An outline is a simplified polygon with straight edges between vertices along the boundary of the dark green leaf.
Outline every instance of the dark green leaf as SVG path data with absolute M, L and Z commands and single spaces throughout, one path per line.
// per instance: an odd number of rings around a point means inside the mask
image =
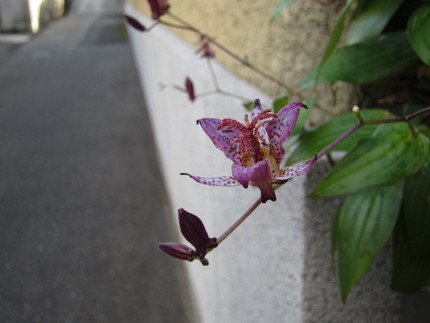
M 363 8 L 353 21 L 347 35 L 346 44 L 351 45 L 357 43 L 373 40 L 377 38 L 385 27 L 394 13 L 403 1 L 404 0 L 375 0 L 367 2 L 366 8 Z
M 334 118 L 320 127 L 304 131 L 300 135 L 297 147 L 290 156 L 287 162 L 289 164 L 293 164 L 310 158 L 351 128 L 357 121 L 357 120 L 352 113 L 348 113 Z M 344 151 L 348 150 L 361 139 L 370 137 L 376 128 L 378 126 L 364 126 L 334 148 L 335 151 Z M 360 110 L 361 114 L 365 120 L 383 119 L 393 117 L 388 111 L 373 109 L 368 110 Z
M 307 75 L 300 85 L 300 89 L 304 89 L 314 85 L 318 74 L 318 82 L 331 82 L 340 80 L 352 83 L 364 84 L 401 71 L 405 68 L 416 62 L 418 58 L 414 52 L 408 40 L 405 31 L 387 34 L 375 41 L 347 46 L 339 49 L 333 53 L 321 67 L 320 69 L 315 68 Z
M 379 126 L 371 138 L 361 140 L 344 158 L 337 163 L 331 171 L 312 193 L 311 196 L 327 196 L 349 194 L 367 188 L 393 184 L 406 176 L 413 174 L 418 171 L 428 156 L 429 150 L 428 138 L 421 134 L 416 138 L 413 137 L 407 126 L 403 123 L 396 124 L 383 124 Z
M 277 6 L 272 13 L 270 20 L 271 23 L 279 16 L 283 9 L 289 5 L 293 0 L 281 0 L 278 4 Z
M 407 177 L 405 183 L 405 191 L 402 209 L 404 216 L 404 220 L 405 230 L 408 242 L 410 253 L 416 259 L 430 258 L 430 161 L 429 158 L 417 174 Z
M 403 217 L 404 212 L 400 217 L 395 229 L 394 237 L 393 264 L 393 273 L 391 285 L 392 289 L 397 291 L 410 293 L 411 292 L 418 292 L 423 285 L 427 281 L 430 274 L 430 258 L 417 258 L 413 257 L 411 247 L 410 247 Z
M 394 185 L 359 192 L 345 198 L 339 210 L 335 224 L 335 238 L 334 243 L 337 248 L 339 273 L 340 285 L 342 300 L 345 301 L 350 291 L 365 274 L 369 269 L 373 262 L 375 257 L 390 236 L 397 218 L 400 207 L 402 192 L 402 183 L 401 181 Z
M 430 5 L 423 5 L 416 10 L 412 15 L 409 20 L 407 28 L 408 36 L 411 44 L 416 53 L 421 59 L 424 63 L 430 66 Z

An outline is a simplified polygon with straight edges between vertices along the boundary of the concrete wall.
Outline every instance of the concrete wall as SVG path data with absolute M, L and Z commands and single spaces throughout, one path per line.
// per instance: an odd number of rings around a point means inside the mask
M 169 0 L 172 13 L 185 19 L 190 23 L 216 39 L 241 57 L 247 56 L 253 64 L 289 85 L 292 88 L 297 87 L 299 83 L 312 67 L 319 63 L 337 17 L 345 1 L 334 1 L 329 5 L 320 5 L 316 0 L 294 0 L 278 17 L 273 23 L 269 22 L 273 11 L 281 0 L 260 0 L 256 1 L 242 0 L 237 0 L 233 2 L 229 0 Z M 356 104 L 359 91 L 355 86 L 337 81 L 334 85 L 322 84 L 305 92 L 306 97 L 317 97 L 320 104 L 327 109 L 333 112 L 348 111 Z M 272 96 L 278 95 L 282 89 L 278 86 L 255 74 L 221 52 L 217 51 L 217 59 L 225 66 L 246 81 Z M 175 29 L 170 29 L 176 34 L 190 43 L 195 44 L 199 39 L 192 33 Z M 137 0 L 126 0 L 140 11 L 150 16 L 147 1 Z M 314 122 L 318 122 L 326 118 L 324 114 L 315 110 L 311 117 Z M 167 17 L 162 17 L 167 21 L 173 21 Z
M 244 224 L 207 257 L 210 263 L 207 268 L 196 262 L 187 264 L 195 297 L 201 317 L 198 321 L 203 323 L 228 322 L 393 322 L 399 321 L 400 296 L 389 289 L 390 269 L 390 255 L 388 249 L 383 251 L 370 272 L 351 294 L 346 305 L 341 304 L 335 271 L 330 250 L 330 229 L 339 201 L 335 199 L 308 199 L 306 195 L 324 174 L 328 166 L 320 160 L 310 174 L 295 179 L 277 191 L 278 200 L 261 206 Z M 170 32 L 159 26 L 149 33 L 129 32 L 159 151 L 159 157 L 172 205 L 172 222 L 177 223 L 176 209 L 183 208 L 201 217 L 206 225 L 210 236 L 218 236 L 240 216 L 259 196 L 258 189 L 220 188 L 200 185 L 178 173 L 187 172 L 202 176 L 230 175 L 231 164 L 196 124 L 195 120 L 204 117 L 232 118 L 242 120 L 245 112 L 238 100 L 217 95 L 200 98 L 192 104 L 185 94 L 173 88 L 172 84 L 182 85 L 187 75 L 194 80 L 197 94 L 212 89 L 212 82 L 206 62 L 195 55 L 195 49 Z M 221 87 L 250 98 L 260 98 L 263 104 L 269 104 L 272 98 L 236 76 L 220 65 L 215 63 L 215 68 Z M 152 22 L 131 6 L 126 6 L 126 12 L 148 25 Z

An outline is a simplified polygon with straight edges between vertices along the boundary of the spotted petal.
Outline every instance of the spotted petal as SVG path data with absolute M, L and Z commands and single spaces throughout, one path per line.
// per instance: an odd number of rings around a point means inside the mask
M 213 186 L 220 186 L 231 187 L 240 186 L 241 184 L 234 178 L 229 176 L 211 177 L 202 177 L 196 176 L 186 173 L 181 173 L 181 175 L 186 175 L 193 179 L 198 183 Z
M 268 134 L 270 142 L 272 146 L 276 151 L 278 156 L 278 163 L 282 160 L 285 153 L 285 151 L 282 146 L 282 143 L 288 139 L 295 126 L 299 114 L 300 108 L 307 106 L 299 102 L 294 102 L 289 104 L 288 104 L 280 110 L 277 114 L 278 117 L 268 124 L 265 128 Z
M 278 176 L 277 176 L 273 179 L 276 181 L 283 181 L 308 173 L 311 169 L 313 165 L 316 161 L 316 156 L 301 165 L 285 167 L 278 172 Z
M 272 177 L 270 173 L 269 160 L 263 160 L 250 167 L 244 167 L 238 164 L 233 164 L 232 168 L 232 172 L 235 179 L 246 188 L 249 183 L 259 188 L 261 192 L 261 199 L 264 204 L 269 199 L 274 201 L 276 200 L 276 196 L 272 186 Z
M 224 152 L 225 156 L 232 160 L 235 163 L 240 163 L 240 159 L 239 148 L 240 141 L 235 139 L 243 133 L 236 129 L 222 129 L 218 130 L 218 126 L 221 124 L 222 120 L 213 118 L 204 118 L 197 121 L 201 126 L 205 132 L 210 138 L 214 144 L 217 148 Z

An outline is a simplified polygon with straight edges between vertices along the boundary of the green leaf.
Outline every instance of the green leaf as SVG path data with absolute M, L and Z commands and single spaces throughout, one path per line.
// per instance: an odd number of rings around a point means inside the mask
M 339 210 L 335 223 L 334 236 L 335 238 L 334 243 L 337 248 L 339 275 L 341 295 L 344 302 L 352 289 L 371 267 L 375 257 L 390 236 L 397 219 L 400 207 L 402 192 L 402 181 L 394 185 L 363 191 L 356 193 L 345 198 Z
M 398 291 L 405 292 L 417 292 L 427 280 L 430 274 L 430 161 L 428 158 L 420 171 L 414 175 L 406 178 L 401 216 L 396 226 L 394 238 L 393 271 L 392 284 L 392 288 Z
M 397 32 L 384 35 L 377 40 L 370 42 L 351 45 L 339 49 L 332 54 L 320 68 L 313 68 L 300 84 L 300 89 L 302 90 L 314 85 L 318 82 L 346 81 L 351 83 L 364 84 L 401 71 L 415 62 L 419 59 L 414 52 L 408 40 L 405 32 Z
M 409 293 L 418 292 L 428 279 L 430 274 L 430 258 L 415 258 L 412 253 L 413 251 L 410 246 L 404 222 L 403 213 L 400 217 L 395 229 L 394 236 L 393 261 L 393 273 L 391 285 L 392 289 L 397 291 Z
M 348 113 L 336 117 L 321 126 L 317 128 L 304 130 L 300 135 L 298 145 L 288 159 L 287 164 L 291 165 L 301 161 L 309 159 L 348 130 L 357 123 L 357 120 L 352 113 Z M 370 137 L 377 127 L 378 126 L 364 126 L 338 145 L 332 150 L 337 151 L 347 151 L 361 139 Z M 361 114 L 365 120 L 383 119 L 393 117 L 387 110 L 368 109 L 370 110 L 360 110 Z
M 430 66 L 430 5 L 423 5 L 416 10 L 409 19 L 407 29 L 407 33 L 411 44 L 414 50 L 424 63 Z
M 347 0 L 347 1 L 337 21 L 335 26 L 332 31 L 328 42 L 326 46 L 320 66 L 321 66 L 333 52 L 340 40 L 344 26 L 347 15 L 351 7 L 354 2 L 354 0 Z
M 421 134 L 416 138 L 413 137 L 406 124 L 402 123 L 396 124 L 381 124 L 374 133 L 371 138 L 360 140 L 356 146 L 341 160 L 339 161 L 320 184 L 316 188 L 311 194 L 313 196 L 327 196 L 349 194 L 367 188 L 393 184 L 397 182 L 404 177 L 413 174 L 418 171 L 428 156 L 429 150 L 429 145 L 428 138 Z
M 354 20 L 349 29 L 346 40 L 347 45 L 373 40 L 377 38 L 385 27 L 395 12 L 403 1 L 404 0 L 374 0 L 367 3 L 366 7 L 361 10 Z
M 271 23 L 279 16 L 283 9 L 289 5 L 294 0 L 281 0 L 276 7 L 272 13 L 270 20 L 270 24 Z
M 283 108 L 284 106 L 288 104 L 289 101 L 288 96 L 284 96 L 286 97 L 281 97 L 274 100 L 272 104 L 273 106 L 273 111 L 275 114 L 279 112 L 279 110 Z
M 430 161 L 429 158 L 417 174 L 407 177 L 405 183 L 405 191 L 402 209 L 404 216 L 404 220 L 405 230 L 408 242 L 410 253 L 416 259 L 430 258 Z

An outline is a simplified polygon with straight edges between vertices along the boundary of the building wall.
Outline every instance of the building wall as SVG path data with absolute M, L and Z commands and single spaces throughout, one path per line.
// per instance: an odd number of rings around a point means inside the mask
M 314 0 L 294 0 L 271 24 L 270 19 L 273 12 L 280 0 L 261 0 L 257 1 L 241 0 L 232 1 L 226 0 L 169 0 L 171 7 L 171 12 L 210 35 L 230 49 L 240 57 L 248 57 L 251 63 L 287 84 L 291 88 L 297 88 L 299 83 L 312 67 L 319 63 L 323 53 L 331 31 L 344 2 L 337 0 L 328 5 L 322 5 Z M 324 84 L 304 92 L 305 97 L 317 97 L 320 104 L 325 108 L 335 113 L 342 111 L 348 111 L 357 103 L 358 91 L 356 87 L 342 82 L 338 82 L 332 85 Z M 230 70 L 240 77 L 273 97 L 279 95 L 283 89 L 277 85 L 257 75 L 218 50 L 216 54 L 219 61 Z M 192 32 L 170 29 L 191 44 L 196 44 L 199 40 Z M 149 7 L 146 1 L 138 0 L 128 0 L 128 2 L 140 11 L 150 16 Z M 326 118 L 325 114 L 315 111 L 312 116 L 313 121 L 318 122 Z M 162 17 L 167 21 L 173 21 L 167 17 Z

